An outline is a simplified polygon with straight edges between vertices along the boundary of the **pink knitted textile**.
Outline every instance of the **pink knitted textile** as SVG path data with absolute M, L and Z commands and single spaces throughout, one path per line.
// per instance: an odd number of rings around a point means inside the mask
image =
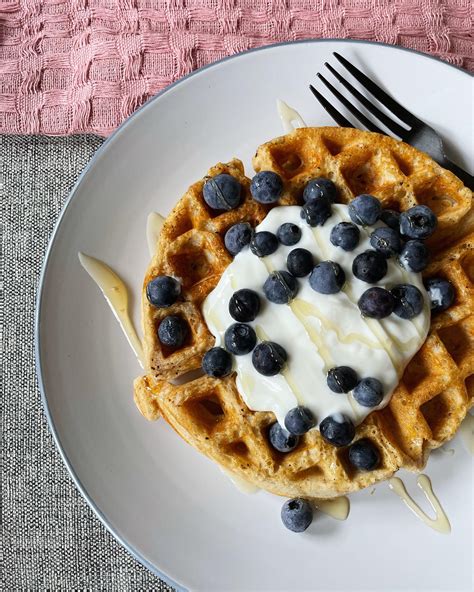
M 380 41 L 423 51 L 470 70 L 474 69 L 471 0 L 41 0 L 0 0 L 0 132 L 59 135 L 86 132 L 108 135 L 144 101 L 161 89 L 194 69 L 224 57 L 250 48 L 282 41 L 310 38 L 350 38 Z

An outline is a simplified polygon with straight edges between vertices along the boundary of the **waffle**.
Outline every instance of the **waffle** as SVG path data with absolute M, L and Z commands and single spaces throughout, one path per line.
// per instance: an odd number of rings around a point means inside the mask
M 231 260 L 223 242 L 225 231 L 236 222 L 247 221 L 256 226 L 272 206 L 262 206 L 250 198 L 249 184 L 239 160 L 217 165 L 208 172 L 209 177 L 224 172 L 234 175 L 243 185 L 243 197 L 240 207 L 229 212 L 218 213 L 208 208 L 201 195 L 205 179 L 193 184 L 166 220 L 155 254 L 145 277 L 143 296 L 144 347 L 150 374 L 135 381 L 135 401 L 147 420 L 163 417 L 187 442 L 224 467 L 263 489 L 285 497 L 329 498 L 355 491 L 387 478 L 400 468 L 419 471 L 424 465 L 431 449 L 438 447 L 453 436 L 473 401 L 474 390 L 474 224 L 471 192 L 450 172 L 443 169 L 422 152 L 389 137 L 353 129 L 328 128 L 304 128 L 260 146 L 253 160 L 255 170 L 273 170 L 284 180 L 284 192 L 277 205 L 299 204 L 304 186 L 312 177 L 329 177 L 337 185 L 341 202 L 348 202 L 360 193 L 369 193 L 379 198 L 383 206 L 402 211 L 417 204 L 427 204 L 438 216 L 438 229 L 428 242 L 433 259 L 423 275 L 449 278 L 456 290 L 456 300 L 450 309 L 433 317 L 430 332 L 423 346 L 410 362 L 387 407 L 371 413 L 357 428 L 356 439 L 369 438 L 381 452 L 381 463 L 375 471 L 357 472 L 348 461 L 348 451 L 326 443 L 315 429 L 305 434 L 292 452 L 281 454 L 268 443 L 268 428 L 276 419 L 271 412 L 252 412 L 242 400 L 236 387 L 235 374 L 222 379 L 187 374 L 200 367 L 202 356 L 215 343 L 201 314 L 201 305 Z M 156 309 L 148 303 L 145 293 L 146 283 L 160 273 L 182 278 L 182 300 L 166 309 Z M 171 313 L 186 319 L 191 329 L 187 343 L 178 351 L 167 350 L 157 339 L 157 328 L 161 319 Z M 181 385 L 172 380 L 184 374 Z

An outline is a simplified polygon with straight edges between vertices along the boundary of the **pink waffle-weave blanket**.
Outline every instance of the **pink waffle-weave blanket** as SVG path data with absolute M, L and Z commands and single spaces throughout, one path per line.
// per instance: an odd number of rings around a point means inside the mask
M 251 48 L 281 41 L 314 38 L 351 38 L 386 42 L 426 52 L 469 70 L 474 69 L 474 56 L 472 30 L 472 2 L 467 0 L 37 0 L 0 0 L 0 133 L 15 133 L 62 135 L 87 132 L 108 135 L 127 117 L 153 94 L 195 69 L 224 57 Z

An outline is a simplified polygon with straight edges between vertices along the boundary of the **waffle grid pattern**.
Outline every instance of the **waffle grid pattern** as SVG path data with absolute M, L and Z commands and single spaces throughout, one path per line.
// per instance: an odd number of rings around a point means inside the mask
M 472 4 L 466 0 L 280 0 L 4 0 L 0 4 L 0 132 L 59 135 L 86 132 L 108 135 L 137 108 L 157 92 L 194 69 L 244 50 L 281 41 L 315 38 L 351 38 L 378 41 L 423 51 L 470 70 L 474 70 L 474 53 L 472 39 Z
M 331 497 L 360 489 L 387 478 L 401 467 L 416 470 L 425 464 L 429 451 L 453 436 L 474 398 L 474 247 L 472 194 L 456 177 L 410 146 L 384 136 L 342 128 L 305 128 L 265 144 L 258 149 L 253 163 L 255 170 L 273 170 L 283 176 L 284 189 L 280 204 L 300 204 L 303 187 L 310 178 L 321 175 L 332 179 L 338 187 L 341 201 L 346 202 L 359 193 L 372 193 L 382 201 L 383 206 L 404 210 L 420 202 L 433 207 L 438 216 L 438 228 L 434 236 L 437 248 L 424 277 L 443 276 L 453 282 L 457 300 L 450 309 L 434 318 L 427 341 L 411 361 L 388 406 L 382 410 L 369 415 L 357 429 L 357 439 L 366 437 L 375 442 L 381 453 L 382 461 L 378 469 L 365 473 L 355 473 L 347 459 L 347 449 L 338 449 L 324 442 L 316 430 L 310 431 L 293 452 L 283 455 L 269 447 L 267 431 L 274 418 L 272 413 L 251 412 L 243 402 L 236 388 L 234 375 L 222 380 L 201 377 L 176 386 L 167 382 L 177 375 L 196 369 L 212 338 L 202 318 L 186 318 L 192 328 L 192 342 L 172 353 L 164 351 L 156 336 L 161 314 L 143 297 L 145 351 L 151 368 L 151 376 L 136 379 L 135 400 L 143 415 L 149 419 L 157 419 L 161 414 L 183 438 L 215 461 L 265 489 L 284 496 Z M 227 165 L 218 164 L 209 171 L 210 176 L 226 171 L 237 177 L 244 186 L 244 199 L 236 210 L 217 214 L 208 209 L 202 197 L 203 180 L 193 184 L 165 222 L 155 256 L 146 274 L 144 286 L 156 275 L 164 273 L 183 278 L 183 299 L 198 309 L 206 295 L 214 288 L 229 260 L 221 239 L 227 228 L 237 221 L 246 220 L 255 225 L 265 216 L 266 210 L 250 198 L 241 162 L 235 159 Z M 165 314 L 183 314 L 183 302 L 165 309 Z

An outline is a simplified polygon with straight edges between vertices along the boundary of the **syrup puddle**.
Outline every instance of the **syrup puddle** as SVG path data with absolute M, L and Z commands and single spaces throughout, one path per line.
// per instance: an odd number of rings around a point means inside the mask
M 151 212 L 147 217 L 146 232 L 147 243 L 150 256 L 151 258 L 155 255 L 157 244 L 165 219 L 163 216 L 155 212 Z
M 452 530 L 447 516 L 438 499 L 433 491 L 431 481 L 427 475 L 421 473 L 416 482 L 423 492 L 435 513 L 436 517 L 435 519 L 430 518 L 407 492 L 404 482 L 399 477 L 392 477 L 389 481 L 389 488 L 399 497 L 400 497 L 407 506 L 424 524 L 437 531 L 444 534 L 449 534 Z
M 288 105 L 283 101 L 277 98 L 277 108 L 282 124 L 285 133 L 290 133 L 298 127 L 308 127 L 304 121 L 299 113 Z M 299 125 L 292 125 L 294 121 Z
M 350 500 L 346 496 L 342 496 L 334 499 L 322 500 L 314 500 L 314 504 L 317 509 L 335 519 L 343 521 L 347 519 L 349 515 L 350 511 Z
M 137 359 L 143 369 L 145 368 L 143 349 L 142 344 L 138 336 L 133 323 L 129 314 L 128 306 L 129 298 L 127 287 L 121 278 L 111 268 L 101 261 L 79 251 L 78 255 L 80 263 L 101 290 L 129 343 L 134 352 Z

